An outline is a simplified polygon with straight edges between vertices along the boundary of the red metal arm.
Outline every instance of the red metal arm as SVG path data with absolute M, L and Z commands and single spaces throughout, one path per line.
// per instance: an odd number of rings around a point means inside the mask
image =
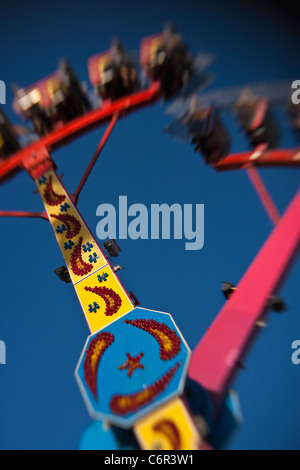
M 300 166 L 300 149 L 278 149 L 274 150 L 268 150 L 264 152 L 253 151 L 230 155 L 214 166 L 217 171 L 225 171 L 246 168 L 250 165 L 265 167 L 272 166 Z
M 42 218 L 48 220 L 48 217 L 45 211 L 44 211 L 40 213 L 33 212 L 15 211 L 0 211 L 0 217 L 21 217 L 38 218 Z
M 12 171 L 24 167 L 27 159 L 31 157 L 36 151 L 42 147 L 46 148 L 50 152 L 66 144 L 85 133 L 96 128 L 105 123 L 110 121 L 111 117 L 117 113 L 122 117 L 133 111 L 149 104 L 156 102 L 160 97 L 160 86 L 158 82 L 153 82 L 149 89 L 138 92 L 115 101 L 97 110 L 92 111 L 76 119 L 59 129 L 51 133 L 38 141 L 16 153 L 0 164 L 0 179 Z
M 117 113 L 112 116 L 110 123 L 105 132 L 97 148 L 95 153 L 92 158 L 78 186 L 73 195 L 73 200 L 75 205 L 77 204 L 79 196 L 80 193 L 98 158 L 113 129 L 117 121 L 118 117 L 118 113 Z
M 277 291 L 292 260 L 296 253 L 300 240 L 300 190 L 294 199 L 249 268 L 238 285 L 236 290 L 221 310 L 216 319 L 194 351 L 189 369 L 189 376 L 201 384 L 210 394 L 216 405 L 224 397 L 238 367 L 238 363 L 247 351 L 257 331 L 256 323 L 266 313 L 266 303 L 268 298 Z

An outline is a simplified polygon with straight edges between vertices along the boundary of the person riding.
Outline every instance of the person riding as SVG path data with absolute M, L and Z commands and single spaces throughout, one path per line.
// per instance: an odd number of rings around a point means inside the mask
M 216 164 L 225 158 L 230 152 L 231 144 L 231 140 L 218 112 L 211 106 L 208 108 L 202 108 L 196 96 L 190 99 L 189 112 L 182 123 L 188 126 L 189 133 L 192 137 L 191 143 L 195 145 L 195 151 L 201 153 L 202 153 L 204 159 L 207 164 Z
M 0 108 L 0 159 L 5 159 L 14 153 L 18 151 L 21 147 L 17 138 L 17 135 L 12 125 L 2 110 Z
M 172 98 L 177 91 L 187 82 L 193 73 L 192 60 L 188 53 L 187 49 L 183 42 L 182 37 L 180 36 L 172 23 L 167 23 L 162 34 L 160 43 L 150 61 L 148 68 L 148 73 L 152 80 L 159 80 L 161 84 L 161 89 L 162 95 L 165 100 Z
M 255 95 L 250 87 L 245 87 L 242 92 L 237 102 L 234 107 L 234 111 L 237 117 L 237 121 L 248 137 L 251 145 L 254 148 L 262 144 L 266 145 L 271 148 L 275 148 L 279 145 L 280 135 L 279 129 L 270 109 L 267 99 L 264 97 L 259 97 Z
M 138 82 L 137 71 L 125 51 L 119 39 L 113 39 L 110 51 L 110 60 L 105 67 L 104 72 L 106 78 L 105 83 L 100 84 L 100 93 L 103 99 L 109 99 L 113 100 L 118 99 L 135 92 L 139 89 Z

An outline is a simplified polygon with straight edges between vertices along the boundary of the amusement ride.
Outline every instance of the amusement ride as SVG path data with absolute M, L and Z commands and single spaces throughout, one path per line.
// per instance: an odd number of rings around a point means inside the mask
M 0 211 L 1 217 L 31 217 L 47 219 L 50 223 L 66 264 L 54 270 L 62 281 L 73 285 L 91 333 L 86 342 L 75 370 L 75 377 L 89 412 L 96 421 L 83 433 L 80 449 L 120 449 L 183 450 L 220 449 L 240 421 L 239 403 L 231 385 L 253 340 L 264 325 L 269 310 L 280 311 L 285 307 L 277 293 L 292 260 L 296 254 L 300 238 L 300 192 L 297 193 L 284 214 L 280 216 L 257 170 L 261 167 L 298 167 L 300 163 L 300 148 L 279 149 L 279 126 L 272 112 L 272 106 L 276 101 L 287 106 L 288 117 L 296 132 L 300 133 L 300 105 L 290 104 L 290 82 L 256 85 L 196 95 L 210 80 L 204 69 L 210 64 L 206 56 L 192 57 L 173 25 L 168 25 L 163 32 L 143 39 L 140 48 L 140 65 L 143 75 L 142 81 L 134 62 L 118 40 L 114 40 L 109 50 L 88 59 L 89 78 L 94 90 L 93 100 L 66 60 L 61 60 L 58 71 L 26 88 L 14 86 L 13 110 L 25 121 L 26 126 L 14 126 L 1 109 L 0 118 L 0 182 L 11 180 L 16 173 L 25 170 L 35 182 L 44 206 L 42 212 Z M 195 349 L 191 351 L 170 314 L 141 307 L 133 292 L 127 292 L 116 273 L 121 267 L 113 262 L 120 250 L 115 240 L 107 240 L 102 250 L 77 209 L 80 194 L 117 121 L 162 99 L 168 106 L 165 113 L 176 117 L 164 131 L 190 145 L 218 172 L 243 169 L 247 172 L 274 226 L 273 231 L 238 284 L 223 283 L 222 289 L 227 301 Z M 52 152 L 105 123 L 106 129 L 93 156 L 76 189 L 72 194 L 64 187 L 52 157 Z M 222 119 L 223 110 L 235 113 L 238 124 L 249 140 L 250 151 L 231 154 L 231 140 Z M 27 138 L 26 145 L 20 143 L 20 133 Z

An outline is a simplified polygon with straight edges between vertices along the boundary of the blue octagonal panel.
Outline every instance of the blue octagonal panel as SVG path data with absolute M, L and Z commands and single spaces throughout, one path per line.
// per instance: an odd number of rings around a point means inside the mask
M 169 314 L 141 308 L 136 308 L 130 312 L 89 337 L 87 341 L 76 369 L 75 375 L 90 413 L 94 418 L 108 421 L 120 427 L 129 428 L 139 419 L 173 397 L 182 393 L 186 378 L 187 368 L 191 353 L 175 323 Z

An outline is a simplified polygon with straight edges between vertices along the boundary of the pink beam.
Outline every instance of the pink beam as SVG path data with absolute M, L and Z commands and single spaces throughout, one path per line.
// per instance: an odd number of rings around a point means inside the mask
M 108 122 L 114 114 L 118 113 L 123 117 L 131 112 L 157 101 L 160 97 L 160 84 L 157 82 L 153 82 L 149 89 L 143 90 L 110 103 L 106 103 L 102 108 L 91 111 L 47 135 L 36 142 L 17 152 L 0 164 L 0 180 L 14 170 L 19 170 L 24 167 L 28 158 L 30 158 L 42 147 L 46 148 L 49 152 L 67 144 L 78 137 Z
M 275 225 L 279 222 L 280 216 L 275 205 L 260 176 L 256 168 L 251 166 L 246 170 L 250 180 L 254 187 L 272 223 Z
M 77 204 L 79 196 L 80 193 L 98 158 L 114 127 L 117 121 L 118 117 L 118 113 L 117 113 L 112 116 L 112 117 L 108 127 L 107 128 L 97 148 L 95 153 L 92 158 L 79 184 L 72 197 L 73 200 L 75 205 Z
M 0 217 L 13 217 L 38 218 L 42 218 L 48 220 L 48 217 L 45 211 L 40 213 L 33 212 L 15 211 L 0 211 Z
M 266 312 L 266 303 L 269 297 L 277 291 L 292 260 L 296 253 L 300 240 L 300 190 L 294 199 L 245 274 L 238 285 L 237 289 L 226 303 L 209 329 L 194 351 L 189 369 L 189 377 L 201 384 L 211 396 L 215 404 L 219 403 L 227 392 L 229 385 L 238 369 L 238 364 L 247 351 L 258 330 L 256 324 Z
M 225 171 L 239 169 L 248 167 L 249 164 L 262 167 L 277 166 L 300 166 L 300 148 L 296 149 L 285 149 L 267 150 L 263 152 L 257 151 L 251 151 L 230 155 L 214 166 L 217 171 Z

